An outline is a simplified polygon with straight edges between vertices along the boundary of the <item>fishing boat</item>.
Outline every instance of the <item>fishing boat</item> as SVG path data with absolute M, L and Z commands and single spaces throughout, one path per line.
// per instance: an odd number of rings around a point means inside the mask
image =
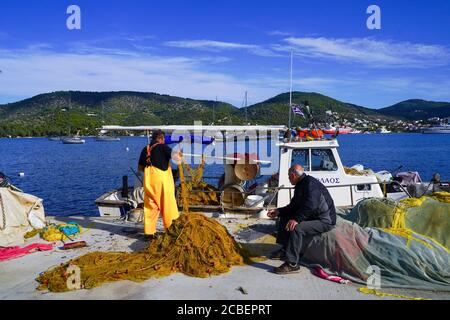
M 360 201 L 367 198 L 380 198 L 384 197 L 396 200 L 400 200 L 418 194 L 430 193 L 437 190 L 446 190 L 447 186 L 439 182 L 431 184 L 422 182 L 421 179 L 412 178 L 409 173 L 404 174 L 400 173 L 394 177 L 388 172 L 375 173 L 367 170 L 358 169 L 356 174 L 347 172 L 338 152 L 339 146 L 337 138 L 329 139 L 322 138 L 298 140 L 285 139 L 283 134 L 274 134 L 280 136 L 280 140 L 268 141 L 277 145 L 279 156 L 278 161 L 260 160 L 258 154 L 253 158 L 245 154 L 227 154 L 222 157 L 214 157 L 223 160 L 224 169 L 222 174 L 212 178 L 222 182 L 215 185 L 220 203 L 214 206 L 208 205 L 194 205 L 191 209 L 216 212 L 219 217 L 247 217 L 256 216 L 265 217 L 265 212 L 271 208 L 284 206 L 288 204 L 293 194 L 294 187 L 289 183 L 288 170 L 295 163 L 301 164 L 305 169 L 305 173 L 321 181 L 328 189 L 337 207 L 349 209 L 354 206 Z M 128 209 L 135 207 L 142 195 L 142 190 L 134 190 L 131 186 L 125 197 L 120 189 L 105 193 L 96 201 L 100 215 L 105 216 L 105 212 L 115 211 L 114 215 L 123 215 Z M 145 131 L 154 131 L 160 129 L 169 134 L 182 131 L 191 132 L 200 128 L 192 126 L 171 126 L 121 127 L 115 126 L 114 130 Z M 247 131 L 282 132 L 288 131 L 286 126 L 236 126 L 232 128 L 240 135 L 245 135 Z M 278 167 L 274 167 L 274 173 L 266 176 L 260 175 L 261 165 L 269 165 L 273 162 L 278 162 Z M 227 126 L 215 126 L 214 131 L 229 132 Z M 201 129 L 203 133 L 212 131 L 209 125 Z M 204 156 L 205 155 L 185 154 L 186 157 Z M 257 203 L 252 206 L 255 196 L 259 196 Z M 261 139 L 261 143 L 268 143 L 267 139 Z M 248 187 L 250 181 L 253 187 Z M 260 183 L 255 183 L 257 178 Z
M 422 132 L 422 133 L 427 134 L 449 134 L 450 132 L 450 125 L 448 124 L 441 124 L 439 125 L 435 125 L 428 128 L 423 129 Z

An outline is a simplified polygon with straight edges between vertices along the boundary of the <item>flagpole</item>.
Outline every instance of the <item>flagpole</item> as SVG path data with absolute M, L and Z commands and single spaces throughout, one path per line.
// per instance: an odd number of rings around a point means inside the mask
M 290 69 L 290 90 L 289 107 L 289 120 L 288 127 L 290 130 L 291 126 L 291 117 L 292 99 L 292 86 L 293 62 L 293 50 L 291 50 L 291 54 Z

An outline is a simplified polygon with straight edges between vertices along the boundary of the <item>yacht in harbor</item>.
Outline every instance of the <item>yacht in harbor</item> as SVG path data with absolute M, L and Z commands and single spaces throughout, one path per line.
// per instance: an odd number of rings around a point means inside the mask
M 62 143 L 65 144 L 84 144 L 85 142 L 85 140 L 80 138 L 81 137 L 75 136 L 73 137 L 71 137 L 61 138 Z
M 377 129 L 376 133 L 379 134 L 387 134 L 392 132 L 388 130 L 384 127 Z
M 439 125 L 435 125 L 428 128 L 423 129 L 422 132 L 422 133 L 427 134 L 449 134 L 450 132 L 450 125 L 448 124 L 441 124 Z
M 100 135 L 98 135 L 95 139 L 95 141 L 100 142 L 113 142 L 120 141 L 120 138 L 116 136 Z
M 64 137 L 60 139 L 63 144 L 84 144 L 85 142 L 86 141 L 79 136 L 79 130 L 76 135 L 72 136 Z

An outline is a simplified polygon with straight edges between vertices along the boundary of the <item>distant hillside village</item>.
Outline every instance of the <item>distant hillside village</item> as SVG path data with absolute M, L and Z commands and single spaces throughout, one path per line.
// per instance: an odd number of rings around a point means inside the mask
M 327 121 L 319 122 L 319 126 L 326 128 L 330 127 L 337 128 L 349 128 L 353 129 L 353 133 L 375 133 L 381 129 L 385 129 L 387 131 L 400 133 L 407 132 L 415 133 L 420 132 L 424 129 L 434 125 L 444 124 L 448 124 L 450 120 L 450 117 L 441 118 L 439 117 L 433 117 L 422 120 L 406 120 L 396 119 L 378 118 L 368 119 L 355 117 L 351 119 L 347 117 L 342 117 L 339 113 L 335 112 L 327 111 L 328 116 L 336 121 Z
M 209 100 L 199 100 L 152 93 L 121 91 L 123 92 L 94 92 L 61 91 L 39 95 L 25 100 L 0 106 L 0 137 L 57 136 L 71 135 L 78 133 L 85 136 L 98 134 L 100 128 L 104 125 L 124 125 L 128 126 L 149 125 L 191 125 L 196 121 L 201 121 L 205 125 L 287 125 L 289 116 L 289 93 L 283 93 L 267 100 L 244 108 L 238 108 L 228 103 Z M 373 109 L 340 101 L 318 93 L 292 92 L 292 102 L 302 108 L 308 102 L 314 121 L 324 128 L 333 129 L 340 128 L 340 133 L 360 133 L 419 132 L 423 129 L 439 123 L 448 123 L 450 116 L 450 103 L 419 100 L 407 100 L 386 108 Z M 306 128 L 309 124 L 309 117 L 292 114 L 291 127 Z

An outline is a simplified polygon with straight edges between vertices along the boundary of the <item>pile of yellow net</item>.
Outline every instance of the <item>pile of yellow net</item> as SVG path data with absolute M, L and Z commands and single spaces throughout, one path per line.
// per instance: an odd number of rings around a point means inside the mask
M 49 242 L 70 240 L 70 237 L 74 237 L 78 234 L 82 233 L 84 231 L 82 227 L 78 224 L 74 223 L 63 223 L 58 225 L 52 224 L 41 229 L 34 229 L 26 233 L 23 238 L 27 239 L 32 238 L 38 234 L 39 234 L 41 238 Z
M 41 238 L 49 242 L 70 240 L 69 237 L 75 237 L 76 234 L 83 232 L 82 228 L 79 224 L 71 223 L 65 223 L 56 225 L 52 224 L 42 229 L 40 233 Z
M 243 264 L 246 254 L 244 250 L 229 234 L 226 228 L 217 221 L 199 214 L 184 214 L 171 225 L 167 232 L 155 240 L 143 251 L 134 253 L 114 252 L 95 252 L 87 254 L 42 273 L 37 279 L 40 284 L 39 289 L 46 289 L 57 292 L 70 291 L 67 282 L 70 275 L 67 271 L 68 266 L 74 265 L 80 268 L 81 284 L 83 288 L 92 288 L 107 282 L 122 280 L 128 280 L 139 282 L 154 277 L 166 276 L 174 272 L 181 272 L 189 276 L 206 277 L 228 272 L 232 266 Z
M 374 172 L 370 169 L 368 169 L 360 171 L 356 169 L 344 166 L 344 170 L 346 174 L 356 176 L 363 176 L 372 175 L 373 173 Z

